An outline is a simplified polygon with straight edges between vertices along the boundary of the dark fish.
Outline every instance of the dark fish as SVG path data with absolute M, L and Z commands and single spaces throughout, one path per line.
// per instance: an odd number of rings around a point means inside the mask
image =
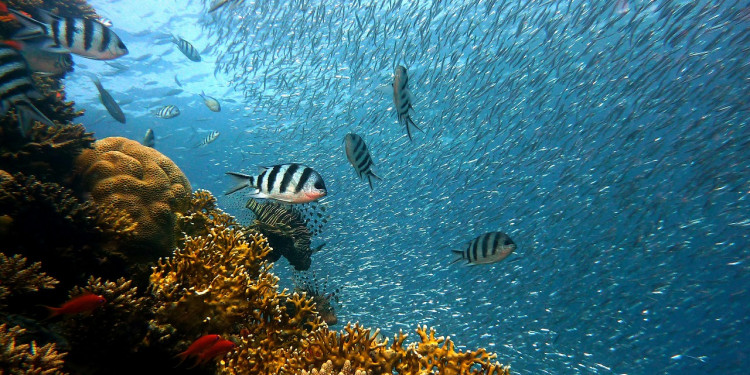
M 124 114 L 119 106 L 114 99 L 102 85 L 98 78 L 94 74 L 89 74 L 89 76 L 94 84 L 95 84 L 99 92 L 99 96 L 100 100 L 107 110 L 112 117 L 119 122 L 126 123 L 126 119 Z
M 409 139 L 412 140 L 411 131 L 409 125 L 413 126 L 418 130 L 422 131 L 414 122 L 411 117 L 413 110 L 413 97 L 408 87 L 408 77 L 406 68 L 400 65 L 396 67 L 394 75 L 393 90 L 394 103 L 400 123 L 405 126 Z
M 517 248 L 516 244 L 512 241 L 508 235 L 502 232 L 491 232 L 482 235 L 472 240 L 465 246 L 463 250 L 451 250 L 459 257 L 451 263 L 454 263 L 463 259 L 470 265 L 481 264 L 487 264 L 501 261 L 511 254 Z
M 175 83 L 180 87 L 182 87 L 182 85 L 180 81 L 178 79 L 176 74 L 174 77 L 174 79 Z
M 177 45 L 179 50 L 190 60 L 196 62 L 200 62 L 201 58 L 198 50 L 194 48 L 192 44 L 180 37 L 173 36 L 172 42 Z
M 49 52 L 64 53 L 70 52 L 87 58 L 101 60 L 110 60 L 126 55 L 128 51 L 125 45 L 115 33 L 103 24 L 92 19 L 78 18 L 62 18 L 40 9 L 41 21 L 31 18 L 20 12 L 14 10 L 10 10 L 18 21 L 23 25 L 22 29 L 15 34 L 13 38 L 21 40 L 42 37 L 46 37 L 43 48 Z
M 226 194 L 230 194 L 245 188 L 251 188 L 250 197 L 255 198 L 273 199 L 279 201 L 291 203 L 305 203 L 314 201 L 325 196 L 327 192 L 322 177 L 311 168 L 300 164 L 293 163 L 264 167 L 257 177 L 233 172 L 226 173 L 237 180 L 238 184 L 232 187 Z
M 167 105 L 160 108 L 153 113 L 157 116 L 156 117 L 164 119 L 170 119 L 175 117 L 179 115 L 180 114 L 180 110 L 174 105 Z
M 19 43 L 9 42 L 2 42 L 0 45 L 0 114 L 4 115 L 11 107 L 15 108 L 18 115 L 19 127 L 22 133 L 26 135 L 31 129 L 32 125 L 31 121 L 35 120 L 51 126 L 55 124 L 45 116 L 31 103 L 29 99 L 38 99 L 42 97 L 33 84 L 31 77 L 31 70 L 19 51 L 20 47 Z
M 63 54 L 46 51 L 40 43 L 28 41 L 26 42 L 18 42 L 21 46 L 21 53 L 33 72 L 52 75 L 60 75 L 72 71 L 73 60 L 70 54 L 64 53 Z
M 373 177 L 379 180 L 383 180 L 372 172 L 371 167 L 374 164 L 371 158 L 370 154 L 364 141 L 359 135 L 352 133 L 348 133 L 344 139 L 346 156 L 354 168 L 360 178 L 367 176 L 368 181 L 371 191 L 373 188 L 371 178 Z
M 155 137 L 154 133 L 152 129 L 148 129 L 146 133 L 145 134 L 143 141 L 141 143 L 144 145 L 148 147 L 152 147 L 152 149 L 155 145 Z

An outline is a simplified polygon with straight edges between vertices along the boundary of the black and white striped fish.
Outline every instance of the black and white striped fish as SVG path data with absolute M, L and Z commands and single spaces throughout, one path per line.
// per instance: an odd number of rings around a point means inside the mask
M 60 17 L 39 9 L 40 20 L 33 19 L 23 13 L 10 9 L 17 19 L 24 27 L 14 35 L 13 39 L 23 40 L 41 37 L 45 37 L 44 49 L 50 52 L 63 53 L 70 52 L 83 57 L 100 60 L 110 60 L 126 55 L 128 51 L 125 45 L 115 33 L 102 23 L 95 20 L 84 18 L 78 18 Z
M 206 145 L 215 141 L 221 133 L 218 131 L 214 130 L 209 134 L 195 146 L 196 148 L 205 146 Z
M 46 124 L 54 127 L 54 123 L 41 113 L 30 101 L 30 99 L 38 99 L 42 97 L 33 84 L 31 76 L 31 70 L 19 51 L 20 44 L 12 42 L 0 42 L 0 115 L 5 115 L 10 108 L 14 107 L 18 115 L 19 127 L 24 135 L 28 134 L 32 127 L 32 119 Z
M 364 141 L 359 135 L 352 133 L 348 133 L 344 138 L 346 156 L 354 168 L 360 178 L 367 176 L 368 181 L 371 191 L 373 188 L 371 178 L 373 177 L 379 180 L 383 180 L 372 172 L 371 167 L 374 164 Z
M 512 241 L 508 235 L 502 232 L 491 232 L 479 236 L 470 241 L 462 250 L 451 250 L 459 257 L 452 262 L 452 264 L 461 260 L 466 260 L 469 265 L 481 264 L 487 264 L 502 261 L 512 253 L 517 248 L 516 244 Z
M 226 172 L 239 182 L 225 194 L 231 194 L 244 188 L 251 188 L 251 198 L 265 198 L 290 203 L 304 203 L 311 202 L 326 196 L 327 192 L 324 182 L 320 174 L 311 168 L 297 163 L 292 163 L 263 167 L 257 177 L 233 172 Z
M 422 131 L 414 122 L 411 117 L 413 114 L 413 106 L 412 106 L 414 99 L 408 87 L 408 76 L 406 68 L 400 65 L 395 68 L 393 87 L 393 98 L 395 107 L 398 117 L 399 123 L 405 126 L 409 139 L 412 140 L 410 125 L 418 130 Z
M 201 57 L 199 51 L 190 43 L 182 38 L 172 35 L 172 42 L 177 45 L 178 49 L 190 60 L 196 62 L 201 62 Z
M 176 117 L 180 114 L 180 110 L 174 105 L 165 105 L 154 112 L 155 116 L 159 118 L 166 119 L 170 119 Z

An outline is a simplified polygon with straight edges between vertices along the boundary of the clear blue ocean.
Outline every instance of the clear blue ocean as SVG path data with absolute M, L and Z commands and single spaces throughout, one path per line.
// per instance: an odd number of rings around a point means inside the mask
M 85 114 L 80 120 L 96 137 L 121 136 L 140 141 L 149 127 L 156 133 L 155 148 L 175 161 L 196 189 L 208 189 L 219 198 L 219 206 L 247 225 L 253 216 L 245 207 L 247 190 L 225 196 L 232 183 L 225 172 L 256 173 L 258 167 L 298 161 L 315 169 L 324 178 L 329 195 L 322 199 L 330 220 L 312 245 L 326 243 L 313 257 L 310 271 L 339 293 L 337 330 L 349 321 L 380 329 L 385 338 L 428 324 L 464 349 L 487 348 L 515 374 L 744 374 L 750 362 L 750 70 L 750 1 L 596 0 L 407 1 L 239 0 L 208 13 L 209 0 L 90 0 L 129 48 L 129 54 L 110 63 L 74 57 L 75 69 L 65 80 L 67 94 Z M 505 261 L 482 265 L 451 264 L 454 251 L 481 234 L 495 231 L 507 233 L 518 247 Z M 407 68 L 415 123 L 410 140 L 396 113 L 391 86 L 396 65 Z M 365 139 L 380 180 L 360 179 L 345 155 L 343 137 L 352 131 Z M 128 117 L 122 125 L 109 116 L 86 72 L 97 74 Z M 189 60 L 171 41 L 171 33 L 190 42 L 202 56 L 200 63 Z M 292 288 L 292 269 L 284 257 L 273 267 L 283 287 Z M 179 107 L 179 117 L 159 119 L 151 112 L 169 104 Z M 221 112 L 211 112 L 199 95 L 202 91 L 221 102 Z M 213 131 L 221 132 L 214 142 L 194 148 Z

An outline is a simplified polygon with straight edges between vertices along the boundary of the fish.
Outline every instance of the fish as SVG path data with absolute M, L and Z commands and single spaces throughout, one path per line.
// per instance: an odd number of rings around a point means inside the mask
M 255 198 L 270 199 L 290 203 L 306 203 L 315 201 L 327 195 L 327 191 L 323 180 L 320 174 L 311 168 L 297 163 L 289 163 L 265 167 L 261 167 L 260 173 L 256 176 L 252 176 L 234 172 L 226 172 L 236 180 L 237 184 L 224 194 L 231 194 L 245 188 L 251 188 L 250 197 Z
M 357 173 L 360 178 L 367 175 L 368 182 L 371 189 L 373 189 L 372 182 L 373 177 L 381 181 L 383 180 L 372 172 L 371 167 L 374 164 L 364 141 L 360 136 L 354 133 L 349 133 L 344 137 L 345 151 L 347 158 Z
M 100 60 L 111 60 L 128 54 L 128 50 L 120 38 L 110 29 L 104 25 L 94 20 L 85 18 L 63 18 L 43 10 L 38 11 L 41 20 L 36 20 L 16 10 L 8 9 L 24 27 L 15 34 L 12 39 L 23 40 L 45 37 L 42 48 L 50 52 L 61 53 L 71 53 L 91 59 Z
M 479 236 L 468 242 L 462 250 L 452 250 L 454 254 L 458 256 L 452 263 L 462 260 L 466 260 L 469 265 L 495 263 L 505 259 L 516 249 L 516 245 L 508 235 L 502 232 L 490 232 Z
M 75 314 L 93 311 L 93 310 L 106 303 L 106 299 L 102 296 L 91 293 L 86 293 L 77 297 L 73 298 L 59 307 L 53 307 L 45 306 L 50 312 L 48 319 L 56 316 L 65 314 L 66 315 Z
M 193 367 L 195 367 L 207 362 L 216 358 L 221 358 L 232 350 L 235 346 L 234 342 L 224 339 L 220 339 L 215 342 L 209 347 L 203 351 L 198 355 L 198 359 Z
M 211 13 L 215 11 L 228 3 L 229 0 L 214 0 L 211 5 L 209 11 L 208 9 L 208 13 Z
M 400 123 L 405 126 L 409 139 L 412 140 L 410 125 L 418 130 L 422 131 L 414 122 L 411 117 L 413 110 L 412 104 L 414 100 L 412 95 L 408 87 L 408 76 L 406 68 L 400 65 L 395 68 L 393 87 L 393 99 L 399 122 Z
M 163 96 L 172 96 L 177 95 L 183 92 L 185 90 L 177 88 L 173 88 L 166 92 Z
M 220 103 L 215 98 L 208 96 L 202 91 L 200 95 L 204 101 L 205 104 L 211 111 L 216 112 L 220 112 L 221 110 Z
M 49 52 L 43 49 L 41 43 L 33 41 L 17 41 L 21 45 L 20 50 L 21 54 L 24 58 L 33 72 L 45 75 L 60 75 L 72 71 L 73 61 L 71 54 L 67 53 L 57 53 Z
M 210 134 L 209 134 L 200 142 L 195 146 L 195 148 L 202 147 L 206 145 L 215 141 L 221 133 L 218 131 L 213 130 Z
M 628 13 L 630 10 L 630 5 L 628 0 L 617 0 L 615 4 L 615 12 L 620 15 Z
M 108 91 L 104 89 L 101 83 L 97 77 L 93 74 L 87 74 L 95 85 L 99 92 L 99 97 L 100 101 L 105 107 L 111 116 L 116 120 L 121 123 L 126 123 L 126 119 L 124 114 L 121 109 L 117 103 Z
M 184 351 L 175 356 L 181 358 L 180 364 L 188 357 L 192 355 L 198 355 L 215 344 L 220 340 L 221 340 L 221 336 L 217 334 L 209 334 L 201 336 L 197 339 Z
M 104 17 L 100 17 L 94 20 L 97 22 L 108 28 L 113 26 L 113 22 L 109 19 Z
M 175 83 L 180 87 L 182 87 L 182 85 L 180 81 L 178 79 L 177 75 L 175 75 L 174 78 Z
M 165 105 L 154 112 L 155 116 L 159 118 L 166 119 L 170 119 L 176 117 L 180 114 L 180 110 L 174 105 Z
M 154 148 L 155 144 L 155 136 L 153 130 L 149 128 L 145 134 L 145 135 L 141 143 L 142 144 L 148 147 Z
M 182 38 L 172 35 L 172 43 L 176 44 L 179 50 L 190 60 L 196 62 L 200 62 L 201 58 L 199 53 L 192 44 Z
M 51 126 L 55 124 L 43 114 L 31 103 L 30 99 L 39 99 L 43 97 L 33 84 L 31 76 L 32 72 L 28 64 L 20 52 L 21 47 L 20 43 L 10 41 L 0 42 L 0 115 L 4 115 L 11 107 L 15 108 L 18 115 L 19 128 L 24 135 L 28 135 L 32 127 L 32 121 L 35 120 Z

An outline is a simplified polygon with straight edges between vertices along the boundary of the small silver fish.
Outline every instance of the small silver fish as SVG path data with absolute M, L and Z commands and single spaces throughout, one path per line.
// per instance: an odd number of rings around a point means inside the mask
M 155 136 L 153 130 L 149 128 L 145 134 L 145 135 L 141 143 L 146 146 L 148 147 L 152 147 L 152 149 L 155 145 Z
M 221 110 L 220 103 L 215 98 L 208 96 L 202 91 L 200 95 L 202 98 L 205 104 L 211 111 L 216 112 L 220 112 Z
M 452 264 L 461 260 L 466 260 L 468 264 L 472 265 L 479 264 L 487 264 L 501 261 L 509 256 L 516 248 L 516 244 L 512 241 L 508 235 L 502 232 L 491 232 L 479 236 L 467 243 L 462 250 L 451 250 L 459 257 L 452 262 Z

